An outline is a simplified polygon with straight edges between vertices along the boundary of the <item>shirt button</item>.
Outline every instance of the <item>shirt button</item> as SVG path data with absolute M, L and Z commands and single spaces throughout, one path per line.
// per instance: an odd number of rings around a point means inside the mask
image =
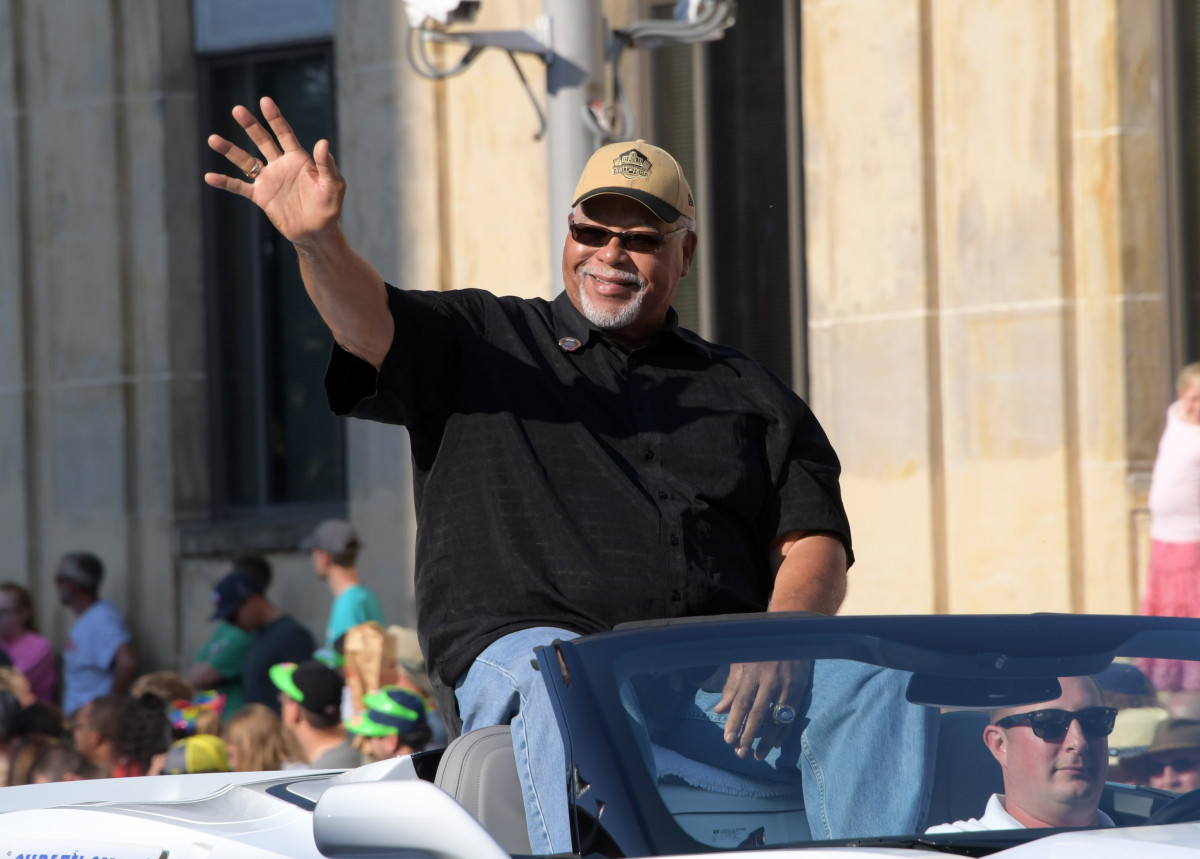
M 646 450 L 644 453 L 644 459 L 647 461 L 653 460 L 655 455 L 653 450 Z
M 670 494 L 665 490 L 658 490 L 658 497 L 664 500 L 668 498 Z
M 678 546 L 680 541 L 677 535 L 670 535 L 669 541 L 671 546 Z
M 681 600 L 682 596 L 678 589 L 674 589 L 671 593 L 671 600 L 677 602 Z

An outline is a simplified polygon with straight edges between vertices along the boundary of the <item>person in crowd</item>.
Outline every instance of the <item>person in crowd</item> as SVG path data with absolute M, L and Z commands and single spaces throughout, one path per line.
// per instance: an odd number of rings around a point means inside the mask
M 353 626 L 370 621 L 384 625 L 383 610 L 375 593 L 361 582 L 357 567 L 357 558 L 362 546 L 358 533 L 348 521 L 337 519 L 325 519 L 301 543 L 300 549 L 309 553 L 317 576 L 329 587 L 333 600 L 325 632 L 324 647 L 329 648 Z
M 0 783 L 6 783 L 10 757 L 15 743 L 20 735 L 17 729 L 16 720 L 22 708 L 14 693 L 0 689 Z
M 278 694 L 270 676 L 271 667 L 282 662 L 301 662 L 309 659 L 315 650 L 315 641 L 308 630 L 264 596 L 260 580 L 242 570 L 232 570 L 218 582 L 213 592 L 214 612 L 212 619 L 229 622 L 253 636 L 242 662 L 242 689 L 245 702 L 263 704 L 280 713 Z
M 1108 739 L 1109 751 L 1109 781 L 1144 785 L 1143 777 L 1131 764 L 1150 744 L 1156 724 L 1168 717 L 1168 711 L 1162 706 L 1157 691 L 1146 675 L 1132 663 L 1114 662 L 1109 668 L 1096 675 L 1095 679 L 1103 694 L 1105 705 L 1118 711 L 1114 728 Z
M 151 774 L 155 758 L 167 751 L 173 739 L 171 727 L 167 717 L 167 705 L 162 699 L 152 693 L 145 693 L 139 697 L 128 699 L 123 707 L 113 742 L 113 752 L 116 762 L 110 771 L 113 777 L 142 776 Z
M 1160 722 L 1155 729 L 1152 741 L 1144 753 L 1130 763 L 1130 767 L 1140 772 L 1145 779 L 1140 782 L 1155 788 L 1182 793 L 1200 788 L 1200 720 L 1177 718 L 1172 718 Z
M 1139 785 L 1148 784 L 1147 776 L 1141 763 L 1153 740 L 1155 731 L 1159 724 L 1170 718 L 1169 711 L 1161 707 L 1128 707 L 1118 710 L 1113 731 L 1108 738 L 1109 752 L 1108 781 Z
M 1140 610 L 1143 615 L 1179 617 L 1200 617 L 1200 538 L 1200 413 L 1200 363 L 1192 363 L 1181 368 L 1176 381 L 1177 399 L 1169 406 L 1152 473 L 1149 495 L 1151 549 L 1146 588 Z M 1193 660 L 1144 659 L 1136 663 L 1159 691 L 1200 690 L 1200 662 Z
M 1105 705 L 1120 710 L 1131 708 L 1158 708 L 1162 706 L 1158 691 L 1145 673 L 1132 663 L 1114 662 L 1104 671 L 1094 676 L 1103 694 Z
M 239 710 L 226 724 L 223 735 L 227 748 L 231 770 L 241 772 L 272 771 L 286 769 L 302 768 L 306 765 L 303 752 L 294 739 L 286 730 L 279 715 L 274 711 L 262 704 L 250 703 Z
M 10 756 L 8 773 L 7 786 L 25 785 L 34 783 L 32 772 L 33 766 L 40 754 L 47 749 L 58 745 L 61 741 L 57 738 L 41 734 L 29 734 L 22 737 L 15 743 Z
M 1060 697 L 1038 704 L 995 710 L 984 730 L 983 741 L 1001 766 L 1005 794 L 991 796 L 982 817 L 929 827 L 929 833 L 1030 828 L 1113 826 L 1113 822 L 1099 807 L 1108 769 L 1108 737 L 1115 723 L 1116 709 L 1103 706 L 1103 695 L 1094 678 L 1084 676 L 1059 677 Z
M 189 700 L 177 699 L 171 703 L 167 716 L 171 722 L 175 739 L 179 739 L 201 734 L 221 736 L 223 732 L 223 714 L 225 702 L 223 697 L 212 690 L 207 690 L 198 693 Z
M 63 693 L 62 706 L 65 713 L 72 715 L 90 700 L 102 695 L 127 693 L 137 672 L 138 660 L 131 635 L 121 612 L 111 603 L 99 598 L 99 590 L 104 572 L 103 563 L 91 552 L 69 552 L 60 559 L 55 575 L 60 601 L 77 615 L 63 649 Z
M 363 696 L 366 711 L 357 715 L 346 724 L 347 731 L 367 739 L 372 761 L 378 761 L 410 754 L 424 750 L 432 737 L 423 699 L 416 692 L 397 686 L 389 686 Z
M 55 737 L 64 737 L 71 733 L 70 721 L 66 719 L 57 705 L 39 701 L 35 701 L 23 708 L 16 718 L 17 731 L 21 734 L 34 733 L 40 733 Z
M 1200 719 L 1200 690 L 1180 690 L 1167 694 L 1166 708 L 1172 718 Z
M 60 741 L 48 745 L 39 751 L 29 770 L 29 783 L 38 784 L 103 778 L 108 775 L 105 771 L 91 762 L 68 743 Z
M 851 554 L 849 526 L 839 491 L 840 463 L 808 405 L 767 370 L 734 349 L 712 344 L 681 328 L 671 303 L 697 249 L 694 199 L 681 167 L 669 153 L 642 140 L 611 144 L 592 154 L 575 189 L 562 256 L 563 293 L 552 301 L 499 296 L 480 290 L 428 291 L 392 288 L 350 245 L 340 226 L 345 186 L 325 140 L 307 153 L 271 98 L 259 102 L 270 132 L 242 105 L 233 110 L 262 159 L 215 134 L 208 142 L 246 177 L 208 173 L 205 182 L 252 200 L 296 248 L 306 289 L 335 338 L 325 386 L 335 413 L 406 425 L 413 457 L 418 518 L 416 614 L 442 716 L 454 731 L 511 723 L 518 764 L 534 853 L 571 851 L 563 748 L 544 685 L 530 664 L 533 648 L 630 621 L 692 615 L 803 610 L 834 614 L 844 598 Z M 795 662 L 734 665 L 718 710 L 728 718 L 730 755 L 766 754 L 781 730 L 773 715 L 807 706 L 803 722 L 816 768 L 850 772 L 864 744 L 876 750 L 878 765 L 915 789 L 888 793 L 879 804 L 855 802 L 857 784 L 836 783 L 848 796 L 828 796 L 825 779 L 805 779 L 805 807 L 816 839 L 910 831 L 921 825 L 928 805 L 937 715 L 916 707 L 902 719 L 861 694 L 866 668 L 852 669 L 807 699 L 808 678 Z M 862 717 L 853 728 L 839 717 L 851 701 Z
M 62 713 L 55 704 L 34 700 L 23 706 L 21 701 L 11 690 L 0 690 L 0 784 L 27 784 L 31 778 L 30 768 L 43 745 L 63 738 L 66 732 Z M 14 773 L 10 782 L 10 771 Z
M 120 756 L 117 749 L 117 736 L 129 698 L 117 695 L 105 695 L 91 700 L 77 711 L 72 719 L 72 738 L 74 746 L 92 763 L 111 773 L 119 766 Z
M 340 676 L 331 668 L 315 660 L 309 660 L 299 664 L 286 663 L 273 666 L 270 672 L 271 679 L 280 693 L 283 725 L 293 736 L 301 748 L 312 769 L 324 769 L 357 767 L 363 763 L 362 754 L 355 748 L 342 723 L 340 714 L 344 683 Z
M 430 679 L 426 661 L 420 646 L 417 631 L 413 628 L 393 624 L 388 627 L 388 633 L 396 643 L 397 685 L 415 692 L 420 695 L 425 707 L 432 736 L 426 748 L 441 748 L 447 745 L 449 737 L 446 725 L 437 709 L 433 686 Z
M 223 715 L 231 716 L 239 710 L 245 701 L 242 679 L 244 661 L 253 639 L 252 634 L 225 620 L 216 622 L 209 637 L 199 649 L 187 673 L 188 680 L 198 689 L 213 689 L 225 699 Z M 222 577 L 236 570 L 245 573 L 258 581 L 262 593 L 266 593 L 272 578 L 272 566 L 263 556 L 255 554 L 240 554 L 231 560 Z
M 20 702 L 23 707 L 27 707 L 37 702 L 38 699 L 25 675 L 14 666 L 0 667 L 0 689 L 13 693 Z
M 12 660 L 13 664 L 27 679 L 34 696 L 41 701 L 54 703 L 57 699 L 59 679 L 58 674 L 58 656 L 51 642 L 38 632 L 31 595 L 25 587 L 15 582 L 0 583 L 0 645 Z
M 177 672 L 162 670 L 139 675 L 130 686 L 130 696 L 135 698 L 140 697 L 144 694 L 151 694 L 169 704 L 177 700 L 191 700 L 196 694 L 195 688 L 184 676 Z
M 231 768 L 226 744 L 220 737 L 209 734 L 198 734 L 176 740 L 171 746 L 164 757 L 161 768 L 161 774 L 170 775 L 197 773 L 211 773 L 230 772 Z

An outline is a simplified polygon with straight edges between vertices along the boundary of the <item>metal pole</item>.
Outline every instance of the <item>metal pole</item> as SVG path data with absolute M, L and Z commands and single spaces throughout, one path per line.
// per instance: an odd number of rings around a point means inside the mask
M 591 99 L 604 100 L 604 80 L 606 28 L 601 11 L 601 0 L 544 0 L 544 12 L 549 25 L 551 54 L 547 67 L 547 125 L 550 271 L 554 295 L 562 291 L 561 256 L 566 236 L 566 219 L 572 199 L 572 193 L 588 157 L 601 143 L 582 119 Z

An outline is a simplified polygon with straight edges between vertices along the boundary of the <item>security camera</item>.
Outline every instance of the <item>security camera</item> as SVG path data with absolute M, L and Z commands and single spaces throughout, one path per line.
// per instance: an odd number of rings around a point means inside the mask
M 480 0 L 404 0 L 406 10 L 410 26 L 415 28 L 423 25 L 428 18 L 443 26 L 453 23 L 470 23 L 477 13 L 480 5 Z

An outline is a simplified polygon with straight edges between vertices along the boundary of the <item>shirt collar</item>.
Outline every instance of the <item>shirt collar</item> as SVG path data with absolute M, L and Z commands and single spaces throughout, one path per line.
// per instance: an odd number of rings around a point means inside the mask
M 571 338 L 579 341 L 582 346 L 590 345 L 593 340 L 600 339 L 611 341 L 607 334 L 596 327 L 580 313 L 565 290 L 553 300 L 554 335 L 561 345 L 562 339 Z M 679 326 L 678 314 L 673 307 L 668 309 L 662 330 L 646 345 L 654 345 L 668 339 L 688 344 L 694 347 L 701 347 L 697 337 Z

